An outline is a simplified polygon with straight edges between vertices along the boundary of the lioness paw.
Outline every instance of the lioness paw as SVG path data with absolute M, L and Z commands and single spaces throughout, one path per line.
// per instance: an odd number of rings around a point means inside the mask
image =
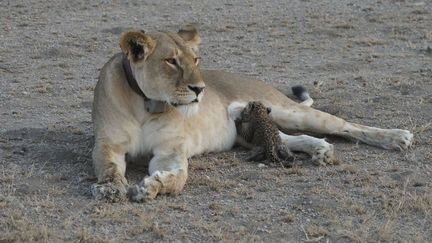
M 148 200 L 148 193 L 146 189 L 146 188 L 138 186 L 139 185 L 135 185 L 128 188 L 128 196 L 130 200 L 130 201 L 137 202 L 143 202 L 147 200 Z
M 128 188 L 128 196 L 130 200 L 130 201 L 137 202 L 141 203 L 144 202 L 151 200 L 155 198 L 157 194 L 157 190 L 152 190 L 144 186 L 139 185 L 135 185 Z
M 388 129 L 384 135 L 383 140 L 383 148 L 388 149 L 392 149 L 405 150 L 409 148 L 412 145 L 413 141 L 413 135 L 410 131 L 398 129 Z
M 153 175 L 145 178 L 137 185 L 131 186 L 128 190 L 128 196 L 131 201 L 136 202 L 143 202 L 154 199 L 156 197 L 160 190 L 162 185 L 160 181 L 160 177 L 161 173 L 157 170 Z
M 103 184 L 96 183 L 91 186 L 91 192 L 93 196 L 96 200 L 99 200 L 111 202 L 120 202 L 125 200 L 126 198 L 126 189 L 124 185 L 117 183 L 107 182 L 109 183 L 101 183 Z
M 323 140 L 323 142 L 321 146 L 317 146 L 312 154 L 312 162 L 316 164 L 317 165 L 321 165 L 323 166 L 331 164 L 337 164 L 337 161 L 334 155 L 334 147 L 332 144 L 328 143 Z

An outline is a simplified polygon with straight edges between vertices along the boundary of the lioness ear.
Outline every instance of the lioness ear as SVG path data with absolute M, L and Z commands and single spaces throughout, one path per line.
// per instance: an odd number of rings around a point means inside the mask
M 129 56 L 134 61 L 142 60 L 142 59 L 146 60 L 148 56 L 152 53 L 156 44 L 154 40 L 143 32 L 130 31 L 122 34 L 120 38 L 120 47 L 125 54 Z
M 178 31 L 178 34 L 195 52 L 198 51 L 199 44 L 201 43 L 201 39 L 195 26 L 196 25 L 188 25 L 186 26 L 185 26 Z

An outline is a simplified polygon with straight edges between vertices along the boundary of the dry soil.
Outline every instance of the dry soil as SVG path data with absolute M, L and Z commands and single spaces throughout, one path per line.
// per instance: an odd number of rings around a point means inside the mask
M 356 0 L 192 1 L 134 1 L 1 0 L 0 6 L 0 242 L 29 241 L 50 241 L 117 242 L 134 241 L 251 242 L 374 242 L 379 241 L 432 242 L 432 149 L 432 4 L 430 0 Z M 95 201 L 90 194 L 90 186 L 95 180 L 91 162 L 92 137 L 91 108 L 93 92 L 100 68 L 114 54 L 120 51 L 118 41 L 121 32 L 130 28 L 177 31 L 180 25 L 197 22 L 203 41 L 201 48 L 202 67 L 248 74 L 274 84 L 304 84 L 315 100 L 314 107 L 355 122 L 379 127 L 409 129 L 415 134 L 415 145 L 407 151 L 387 151 L 351 141 L 329 137 L 334 146 L 341 165 L 315 167 L 307 156 L 300 155 L 299 165 L 291 169 L 272 167 L 259 168 L 257 164 L 245 162 L 245 150 L 239 149 L 223 153 L 203 155 L 190 159 L 190 177 L 182 194 L 175 197 L 162 196 L 146 204 L 126 203 L 111 204 Z M 127 177 L 134 184 L 147 174 L 145 165 L 136 164 L 128 166 Z

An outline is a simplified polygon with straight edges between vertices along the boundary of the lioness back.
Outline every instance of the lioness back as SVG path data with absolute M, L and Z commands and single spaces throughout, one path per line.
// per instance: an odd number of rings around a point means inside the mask
M 278 90 L 262 81 L 251 78 L 245 75 L 234 74 L 222 71 L 210 70 L 202 70 L 201 74 L 206 83 L 207 87 L 214 90 L 225 102 L 225 106 L 230 102 L 237 100 L 259 100 L 263 101 L 264 105 L 268 105 L 265 103 L 271 102 L 273 105 L 280 104 L 294 103 Z

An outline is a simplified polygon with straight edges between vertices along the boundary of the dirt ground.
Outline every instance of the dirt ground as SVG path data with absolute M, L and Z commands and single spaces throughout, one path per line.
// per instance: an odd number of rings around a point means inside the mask
M 373 0 L 219 1 L 119 1 L 113 0 L 81 1 L 1 0 L 0 8 L 0 242 L 29 241 L 72 241 L 95 242 L 153 241 L 230 242 L 374 242 L 379 241 L 432 242 L 432 3 L 428 0 Z M 114 54 L 120 51 L 118 41 L 121 32 L 130 28 L 175 31 L 185 23 L 198 23 L 203 41 L 200 54 L 203 68 L 222 69 L 254 76 L 274 84 L 304 84 L 315 100 L 314 107 L 358 123 L 387 128 L 406 128 L 415 134 L 415 145 L 408 151 L 387 151 L 351 141 L 329 137 L 342 164 L 324 167 L 314 166 L 306 155 L 300 155 L 300 164 L 292 169 L 259 166 L 244 161 L 246 151 L 238 148 L 228 152 L 203 155 L 190 159 L 190 177 L 182 194 L 176 197 L 164 196 L 146 204 L 126 203 L 111 204 L 95 201 L 90 194 L 90 185 L 95 182 L 91 161 L 92 137 L 91 108 L 93 92 L 100 68 Z M 147 173 L 144 164 L 131 164 L 126 174 L 130 183 L 136 183 Z

